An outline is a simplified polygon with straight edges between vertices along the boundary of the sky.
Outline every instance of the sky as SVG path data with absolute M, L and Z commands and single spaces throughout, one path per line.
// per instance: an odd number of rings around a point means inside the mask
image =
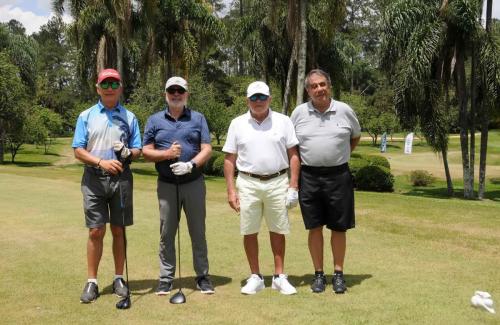
M 52 11 L 50 0 L 0 0 L 0 22 L 7 22 L 12 19 L 16 19 L 22 23 L 26 29 L 26 33 L 29 35 L 35 32 L 39 31 L 40 26 L 45 25 L 54 14 Z M 500 19 L 500 1 L 493 1 L 493 17 Z M 63 19 L 66 23 L 71 21 L 70 15 L 64 15 Z

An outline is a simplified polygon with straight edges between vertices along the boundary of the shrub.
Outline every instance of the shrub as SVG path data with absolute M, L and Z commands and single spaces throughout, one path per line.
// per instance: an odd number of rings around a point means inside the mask
M 351 158 L 349 162 L 349 168 L 351 172 L 355 177 L 357 173 L 361 168 L 369 165 L 369 163 L 367 160 L 360 158 L 359 158 L 353 157 L 355 158 Z
M 225 154 L 219 151 L 213 150 L 210 159 L 204 164 L 203 169 L 203 173 L 207 175 L 215 175 L 214 173 L 213 164 L 216 159 L 222 156 L 223 158 Z
M 427 186 L 431 184 L 435 181 L 435 177 L 432 174 L 425 170 L 415 170 L 410 172 L 410 180 L 413 186 Z
M 390 170 L 390 164 L 388 160 L 385 157 L 377 155 L 368 155 L 364 157 L 370 164 L 371 165 L 381 166 L 386 168 Z
M 500 184 L 500 177 L 492 177 L 494 178 L 490 178 L 490 182 L 493 184 L 498 185 L 496 184 Z
M 225 155 L 223 154 L 219 156 L 213 161 L 212 170 L 212 175 L 215 176 L 224 176 L 224 169 L 223 171 L 224 165 L 224 161 Z
M 385 192 L 392 192 L 394 183 L 394 177 L 387 168 L 380 166 L 373 165 L 369 165 L 359 169 L 355 176 L 355 181 L 357 189 L 370 191 Z

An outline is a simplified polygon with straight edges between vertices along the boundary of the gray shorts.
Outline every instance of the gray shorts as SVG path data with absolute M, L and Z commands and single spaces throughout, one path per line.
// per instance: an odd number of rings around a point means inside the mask
M 120 176 L 113 176 L 105 174 L 102 170 L 86 166 L 83 175 L 81 185 L 81 189 L 83 196 L 83 204 L 86 226 L 89 228 L 103 227 L 107 222 L 113 225 L 123 225 L 128 226 L 133 224 L 133 179 L 132 174 L 129 168 L 125 169 Z

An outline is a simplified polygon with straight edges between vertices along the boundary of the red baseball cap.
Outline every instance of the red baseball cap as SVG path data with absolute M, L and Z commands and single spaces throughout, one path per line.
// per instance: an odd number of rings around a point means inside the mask
M 121 78 L 119 72 L 114 69 L 105 69 L 100 71 L 97 82 L 99 84 L 104 80 L 110 78 L 114 79 L 118 81 L 121 81 Z

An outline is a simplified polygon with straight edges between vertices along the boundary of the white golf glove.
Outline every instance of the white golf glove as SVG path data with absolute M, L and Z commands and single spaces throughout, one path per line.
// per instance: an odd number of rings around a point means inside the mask
M 294 188 L 288 188 L 286 199 L 286 207 L 287 209 L 291 209 L 298 205 L 299 200 L 298 195 L 298 190 Z
M 120 155 L 119 157 L 116 157 L 120 160 L 124 160 L 123 161 L 130 157 L 131 153 L 130 149 L 125 146 L 121 141 L 114 141 L 113 144 L 113 148 L 117 156 Z
M 178 176 L 188 174 L 186 173 L 191 173 L 193 166 L 194 165 L 190 162 L 176 162 L 178 163 L 171 164 L 170 167 L 171 168 L 173 173 Z
M 471 305 L 477 308 L 481 307 L 482 308 L 493 314 L 495 313 L 493 300 L 491 296 L 488 292 L 479 291 L 475 291 L 474 295 L 471 299 Z

